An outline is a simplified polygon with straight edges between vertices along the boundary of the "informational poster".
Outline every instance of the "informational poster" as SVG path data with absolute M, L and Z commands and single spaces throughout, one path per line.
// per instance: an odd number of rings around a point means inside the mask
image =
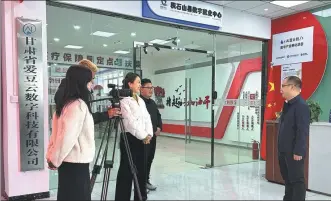
M 18 66 L 19 108 L 20 134 L 20 167 L 21 171 L 27 171 L 40 170 L 44 169 L 45 161 L 44 152 L 44 86 L 44 82 L 43 71 L 44 67 L 43 63 L 42 34 L 42 21 L 20 18 L 16 19 L 17 27 L 17 44 Z
M 296 76 L 300 78 L 301 80 L 302 78 L 302 63 L 298 63 L 296 64 L 292 64 L 282 65 L 281 68 L 281 84 L 283 80 L 287 77 L 292 76 Z
M 272 42 L 272 62 L 274 66 L 280 65 L 297 63 L 310 62 L 313 60 L 313 38 L 314 26 L 287 32 L 282 33 L 273 35 Z

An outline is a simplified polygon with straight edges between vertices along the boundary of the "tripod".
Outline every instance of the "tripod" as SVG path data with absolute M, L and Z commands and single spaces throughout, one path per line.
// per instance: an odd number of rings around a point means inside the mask
M 107 200 L 107 196 L 109 184 L 111 169 L 113 168 L 115 155 L 116 145 L 119 127 L 120 126 L 121 131 L 124 142 L 126 152 L 128 157 L 129 163 L 130 168 L 132 173 L 134 182 L 138 195 L 139 200 L 142 201 L 142 196 L 140 190 L 139 183 L 138 185 L 137 171 L 135 166 L 133 163 L 132 157 L 126 133 L 125 132 L 124 125 L 121 116 L 117 116 L 113 118 L 108 120 L 106 128 L 104 132 L 100 146 L 93 169 L 92 173 L 91 182 L 91 193 L 92 193 L 97 176 L 101 171 L 102 163 L 104 166 L 104 174 L 102 190 L 101 197 L 101 201 Z M 113 129 L 115 129 L 115 137 L 112 158 L 110 159 L 107 158 L 108 152 L 109 142 Z M 105 149 L 101 161 L 98 165 L 98 163 L 102 148 L 104 144 L 106 138 Z

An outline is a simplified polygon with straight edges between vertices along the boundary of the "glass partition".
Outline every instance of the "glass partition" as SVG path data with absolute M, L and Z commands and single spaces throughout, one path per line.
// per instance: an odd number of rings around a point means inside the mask
M 191 30 L 159 25 L 64 8 L 47 6 L 47 17 L 48 51 L 50 128 L 51 130 L 51 116 L 54 111 L 54 95 L 69 66 L 78 63 L 82 58 L 91 59 L 99 68 L 94 81 L 93 99 L 107 98 L 109 91 L 108 84 L 122 85 L 122 81 L 126 73 L 134 71 L 143 77 L 151 79 L 154 87 L 154 94 L 153 99 L 156 101 L 163 120 L 163 129 L 157 143 L 161 151 L 157 152 L 156 158 L 163 158 L 167 166 L 186 167 L 188 162 L 192 169 L 204 166 L 219 166 L 253 161 L 252 146 L 252 140 L 260 141 L 261 108 L 259 103 L 261 92 L 261 42 Z M 95 125 L 96 145 L 98 151 L 105 129 L 106 122 Z M 92 103 L 92 112 L 104 112 L 110 104 L 109 100 Z M 163 45 L 170 48 L 142 47 L 133 47 L 134 41 Z M 51 178 L 50 185 L 52 189 L 57 187 L 57 178 L 56 171 L 51 171 Z M 111 175 L 111 180 L 115 180 L 119 156 L 117 151 L 114 168 Z M 217 94 L 216 102 L 212 104 L 213 86 Z M 164 171 L 172 170 L 163 164 L 155 167 L 162 167 Z M 97 182 L 102 182 L 102 173 L 98 177 Z M 214 141 L 211 135 L 214 131 Z M 57 27 L 61 23 L 61 30 Z M 203 50 L 201 52 L 189 50 Z M 113 151 L 111 146 L 108 150 Z
M 253 161 L 255 158 L 252 151 L 254 142 L 260 142 L 261 108 L 260 102 L 261 96 L 261 80 L 262 58 L 262 42 L 258 41 L 254 41 L 231 37 L 227 38 L 223 36 L 216 36 L 217 49 L 216 74 L 216 91 L 218 92 L 217 107 L 217 111 L 215 115 L 215 148 L 215 165 L 219 166 Z M 223 149 L 218 151 L 216 149 Z

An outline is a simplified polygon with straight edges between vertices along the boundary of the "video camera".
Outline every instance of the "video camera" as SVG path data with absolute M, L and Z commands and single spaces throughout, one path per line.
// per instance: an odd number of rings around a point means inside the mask
M 119 102 L 122 98 L 126 97 L 130 97 L 134 94 L 133 93 L 130 89 L 119 89 L 118 85 L 112 84 L 108 84 L 108 88 L 110 88 L 111 89 L 109 93 L 108 94 L 109 97 L 107 98 L 100 99 L 89 101 L 90 103 L 103 101 L 108 100 L 112 102 L 112 107 L 114 108 L 118 108 L 120 107 Z
M 108 88 L 112 89 L 111 90 L 108 95 L 112 97 L 113 99 L 117 99 L 119 100 L 125 97 L 131 97 L 133 94 L 132 90 L 128 89 L 118 89 L 117 85 L 113 84 L 108 84 Z
M 111 89 L 108 95 L 110 97 L 113 104 L 113 107 L 119 107 L 119 102 L 122 98 L 127 97 L 131 97 L 133 94 L 132 90 L 128 89 L 119 89 L 119 87 L 117 85 L 113 84 L 108 84 L 108 88 Z

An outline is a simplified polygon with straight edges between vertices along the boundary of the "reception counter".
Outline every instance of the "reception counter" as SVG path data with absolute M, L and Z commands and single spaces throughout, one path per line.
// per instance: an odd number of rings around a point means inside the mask
M 310 146 L 309 153 L 309 177 L 308 188 L 313 191 L 319 192 L 331 195 L 331 172 L 330 174 L 331 168 L 331 123 L 323 122 L 315 122 L 310 127 L 310 138 L 309 142 Z
M 310 134 L 307 142 L 308 150 L 307 156 L 305 162 L 305 174 L 306 186 L 309 190 L 322 193 L 331 195 L 331 174 L 329 173 L 331 169 L 331 123 L 323 122 L 317 122 L 310 125 Z M 281 177 L 278 161 L 278 151 L 277 147 L 278 123 L 277 121 L 267 121 L 266 127 L 267 131 L 267 142 L 266 173 L 266 178 L 268 181 L 283 184 L 285 183 Z

